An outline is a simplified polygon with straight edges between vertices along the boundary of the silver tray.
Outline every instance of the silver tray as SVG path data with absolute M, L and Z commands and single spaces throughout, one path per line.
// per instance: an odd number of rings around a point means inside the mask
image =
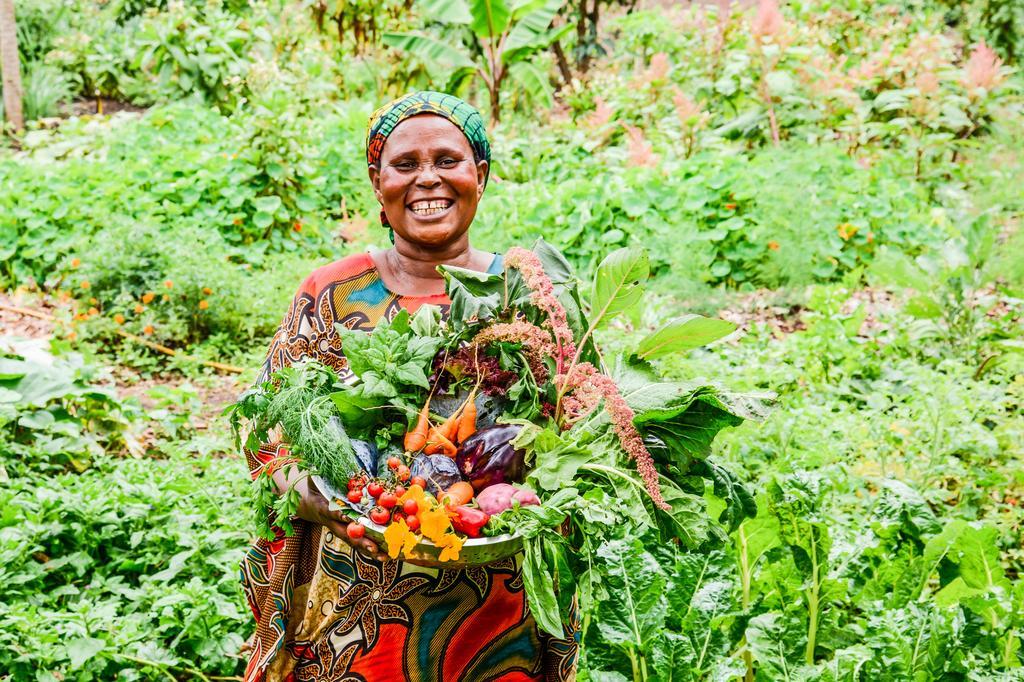
M 521 536 L 507 533 L 496 536 L 465 539 L 458 561 L 440 561 L 439 557 L 442 550 L 429 540 L 424 539 L 409 552 L 404 554 L 400 559 L 418 566 L 451 569 L 459 569 L 491 564 L 512 556 L 524 550 Z M 386 552 L 386 545 L 383 535 L 385 528 L 373 522 L 347 501 L 339 490 L 315 474 L 311 479 L 329 502 L 329 509 L 346 511 L 351 514 L 360 514 L 357 521 L 366 528 L 366 536 L 375 542 Z

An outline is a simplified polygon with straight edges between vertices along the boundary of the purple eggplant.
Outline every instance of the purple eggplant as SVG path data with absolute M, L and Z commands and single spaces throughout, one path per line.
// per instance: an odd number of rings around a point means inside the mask
M 510 442 L 517 437 L 521 429 L 521 425 L 507 424 L 498 424 L 477 430 L 474 434 L 461 444 L 456 455 L 456 463 L 460 473 L 472 486 L 478 492 L 492 484 L 522 482 L 525 474 L 524 452 L 513 448 Z

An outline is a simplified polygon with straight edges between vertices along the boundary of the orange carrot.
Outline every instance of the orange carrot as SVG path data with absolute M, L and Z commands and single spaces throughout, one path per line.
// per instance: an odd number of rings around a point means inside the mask
M 407 452 L 416 452 L 424 448 L 427 444 L 428 432 L 430 428 L 429 411 L 430 397 L 428 396 L 427 400 L 420 413 L 416 426 L 405 435 L 404 440 L 404 447 Z
M 456 438 L 459 426 L 459 421 L 464 405 L 462 405 L 453 412 L 437 429 L 438 432 L 451 442 Z
M 475 401 L 476 388 L 475 386 L 465 404 L 459 422 L 457 432 L 457 442 L 462 443 L 472 435 L 476 430 L 477 407 Z
M 423 450 L 427 454 L 444 454 L 454 458 L 457 451 L 456 446 L 436 428 L 431 428 L 428 435 L 426 448 Z

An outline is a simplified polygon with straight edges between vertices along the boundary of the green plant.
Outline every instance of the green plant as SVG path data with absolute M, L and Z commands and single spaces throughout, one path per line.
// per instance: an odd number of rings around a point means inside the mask
M 501 95 L 507 79 L 511 80 L 536 101 L 546 106 L 552 105 L 552 94 L 548 76 L 532 61 L 535 54 L 556 42 L 565 29 L 549 28 L 565 0 L 537 0 L 511 5 L 502 0 L 481 0 L 468 3 L 461 0 L 431 3 L 425 11 L 434 16 L 443 25 L 460 28 L 470 51 L 468 55 L 460 46 L 421 34 L 407 33 L 384 33 L 383 40 L 385 44 L 396 47 L 451 69 L 446 90 L 456 91 L 477 77 L 483 82 L 488 92 L 491 118 L 497 122 L 501 116 Z

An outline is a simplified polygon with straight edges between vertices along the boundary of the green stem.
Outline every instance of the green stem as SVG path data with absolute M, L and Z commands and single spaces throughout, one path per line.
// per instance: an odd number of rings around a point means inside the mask
M 197 669 L 181 665 L 174 665 L 145 659 L 120 653 L 111 653 L 113 657 L 121 659 L 157 669 L 173 682 L 177 682 L 177 679 L 168 671 L 172 669 L 182 670 L 206 682 L 211 682 L 210 678 Z
M 816 637 L 818 625 L 819 595 L 820 584 L 815 532 L 812 527 L 810 536 L 812 569 L 812 582 L 808 594 L 808 609 L 809 613 L 808 638 L 805 654 L 805 661 L 809 666 L 814 664 L 814 653 L 816 645 Z

